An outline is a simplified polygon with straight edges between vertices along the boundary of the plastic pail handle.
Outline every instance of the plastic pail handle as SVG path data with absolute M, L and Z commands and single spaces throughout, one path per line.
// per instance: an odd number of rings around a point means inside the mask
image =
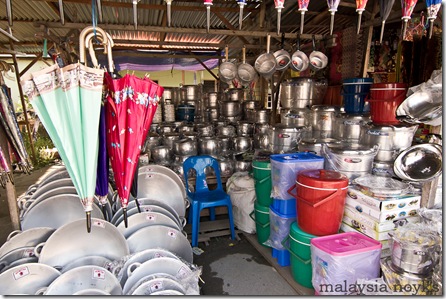
M 296 198 L 304 203 L 309 205 L 315 208 L 331 200 L 337 196 L 340 195 L 341 191 L 346 189 L 349 187 L 339 188 L 341 189 L 324 188 L 320 188 L 309 186 L 308 186 L 297 181 L 296 182 L 296 183 L 303 187 L 305 187 L 311 189 L 325 191 L 334 191 L 333 193 L 326 197 L 322 200 L 317 202 L 318 203 L 311 203 L 302 198 L 298 196 L 296 196 Z
M 304 260 L 291 250 L 291 248 L 286 244 L 289 239 L 290 238 L 291 238 L 295 241 L 297 241 L 297 242 L 307 246 L 310 246 L 310 244 L 306 244 L 296 240 L 289 235 L 287 235 L 287 236 L 281 243 L 285 249 L 291 253 L 289 254 L 291 254 L 302 263 L 304 264 L 308 264 L 311 262 L 311 258 L 308 260 Z

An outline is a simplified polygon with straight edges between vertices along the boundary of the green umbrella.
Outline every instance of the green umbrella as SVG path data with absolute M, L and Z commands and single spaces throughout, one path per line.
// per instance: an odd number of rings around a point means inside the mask
M 55 145 L 70 175 L 87 215 L 87 231 L 90 232 L 91 226 L 90 214 L 94 200 L 98 146 L 98 132 L 104 71 L 100 69 L 90 68 L 78 63 L 60 68 L 57 64 L 32 74 L 22 80 L 22 85 L 38 115 Z

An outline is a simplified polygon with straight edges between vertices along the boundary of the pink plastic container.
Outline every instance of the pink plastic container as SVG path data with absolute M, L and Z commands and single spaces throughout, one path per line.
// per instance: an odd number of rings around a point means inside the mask
M 315 291 L 322 295 L 347 295 L 353 292 L 357 279 L 369 279 L 378 278 L 380 273 L 380 256 L 382 245 L 381 243 L 358 232 L 348 232 L 344 233 L 314 238 L 310 240 L 313 271 L 312 283 Z

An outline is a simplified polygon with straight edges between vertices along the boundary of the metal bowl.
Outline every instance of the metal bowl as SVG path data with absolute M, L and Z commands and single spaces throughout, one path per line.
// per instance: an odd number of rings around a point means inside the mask
M 7 240 L 0 248 L 0 258 L 9 252 L 17 248 L 26 247 L 33 247 L 40 243 L 45 242 L 51 235 L 55 230 L 54 228 L 46 227 L 39 227 L 35 228 L 32 228 L 25 231 L 13 231 L 8 235 Z
M 275 51 L 274 54 L 273 54 L 276 60 L 276 70 L 281 71 L 286 70 L 289 66 L 291 62 L 291 58 L 289 52 L 283 49 L 282 49 Z
M 439 88 L 437 92 L 435 88 L 427 89 L 423 90 L 419 90 L 414 93 L 405 99 L 398 107 L 396 111 L 396 115 L 397 119 L 402 120 L 409 123 L 426 123 L 439 121 L 439 124 L 441 124 L 442 111 L 442 94 Z
M 185 289 L 181 283 L 176 279 L 172 275 L 171 278 L 167 277 L 159 277 L 159 273 L 158 275 L 150 276 L 145 278 L 145 281 L 138 285 L 134 290 L 129 292 L 132 295 L 151 295 L 156 294 L 160 295 L 159 291 L 160 292 L 165 291 L 174 291 L 177 293 L 168 293 L 170 294 L 176 294 L 183 295 L 186 293 Z
M 184 138 L 174 142 L 173 145 L 174 154 L 177 155 L 184 156 L 197 155 L 197 142 L 189 138 Z
M 252 149 L 252 139 L 249 137 L 240 136 L 233 138 L 234 149 L 235 153 L 242 153 Z
M 404 180 L 422 182 L 430 181 L 438 176 L 442 173 L 442 146 L 437 144 L 428 143 L 426 144 L 420 144 L 412 146 L 401 152 L 396 159 L 394 163 L 394 173 L 400 178 Z
M 154 147 L 151 151 L 151 157 L 153 161 L 157 164 L 162 164 L 162 165 L 166 164 L 170 164 L 172 161 L 173 153 L 172 149 L 168 146 L 163 145 L 165 146 L 158 146 Z

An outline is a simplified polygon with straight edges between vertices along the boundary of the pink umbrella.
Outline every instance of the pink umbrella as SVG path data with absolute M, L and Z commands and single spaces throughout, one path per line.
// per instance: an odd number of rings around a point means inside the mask
M 281 33 L 280 32 L 281 15 L 281 11 L 284 7 L 284 1 L 286 0 L 274 0 L 276 11 L 277 9 L 277 34 Z
M 404 21 L 403 26 L 403 31 L 402 36 L 404 40 L 404 38 L 406 33 L 408 20 L 411 19 L 411 15 L 416 4 L 418 0 L 401 0 L 402 14 L 402 20 Z
M 304 34 L 303 33 L 304 24 L 305 12 L 308 11 L 309 0 L 298 0 L 299 11 L 301 12 L 301 21 L 300 30 L 300 34 Z
M 340 2 L 340 0 L 327 0 L 327 2 L 330 14 L 331 14 L 330 29 L 330 35 L 332 35 L 333 34 L 334 20 L 335 13 Z
M 361 19 L 363 11 L 364 11 L 367 4 L 368 0 L 356 0 L 356 4 L 357 8 L 356 10 L 358 13 L 358 20 L 357 33 L 358 35 L 360 30 L 361 24 Z
M 214 5 L 213 4 L 213 0 L 204 0 L 204 5 L 206 6 L 207 18 L 207 33 L 209 33 L 210 23 L 210 6 Z
M 441 0 L 426 0 L 427 11 L 428 15 L 429 25 L 429 39 L 431 38 L 432 34 L 433 23 L 437 16 L 439 10 L 441 6 Z

